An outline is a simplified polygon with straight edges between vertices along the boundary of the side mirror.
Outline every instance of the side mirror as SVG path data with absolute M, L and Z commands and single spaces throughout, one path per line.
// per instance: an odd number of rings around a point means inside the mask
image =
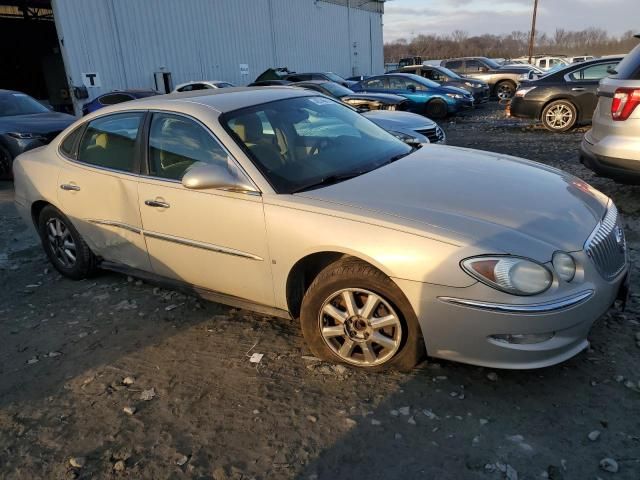
M 218 189 L 242 192 L 256 192 L 255 187 L 246 180 L 242 179 L 240 175 L 234 175 L 226 166 L 200 163 L 196 163 L 186 171 L 182 179 L 182 183 L 184 187 L 195 190 L 210 189 Z
M 410 92 L 416 92 L 416 88 L 415 85 L 408 85 L 407 88 Z

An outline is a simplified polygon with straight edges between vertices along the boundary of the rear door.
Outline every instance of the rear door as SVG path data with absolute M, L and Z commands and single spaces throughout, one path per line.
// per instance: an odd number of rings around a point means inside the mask
M 580 112 L 583 120 L 591 119 L 598 101 L 597 92 L 600 80 L 609 75 L 608 70 L 616 66 L 617 61 L 600 63 L 575 70 L 565 76 L 568 85 Z
M 59 199 L 62 209 L 95 253 L 104 259 L 139 269 L 150 271 L 150 265 L 142 230 L 137 189 L 142 127 L 146 112 L 126 112 L 102 116 L 91 121 L 83 132 L 76 151 L 60 151 L 59 155 L 65 160 L 58 177 Z

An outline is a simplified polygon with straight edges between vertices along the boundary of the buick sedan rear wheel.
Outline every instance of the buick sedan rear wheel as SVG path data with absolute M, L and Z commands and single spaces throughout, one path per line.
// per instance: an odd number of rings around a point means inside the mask
M 73 279 L 82 279 L 91 275 L 96 269 L 96 258 L 80 235 L 66 216 L 56 208 L 50 205 L 42 209 L 39 217 L 38 228 L 44 250 L 54 267 L 63 275 Z
M 313 353 L 320 358 L 331 361 L 338 361 L 360 368 L 377 370 L 391 367 L 403 370 L 410 370 L 424 354 L 424 345 L 417 319 L 410 305 L 396 284 L 381 272 L 365 262 L 352 258 L 345 258 L 330 265 L 321 272 L 306 292 L 302 305 L 301 320 L 303 333 Z

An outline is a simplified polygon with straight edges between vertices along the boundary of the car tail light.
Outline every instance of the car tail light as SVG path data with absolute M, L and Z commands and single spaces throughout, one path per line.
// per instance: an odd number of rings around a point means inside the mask
M 640 89 L 628 88 L 618 88 L 614 95 L 611 107 L 611 112 L 613 120 L 618 121 L 626 121 L 640 103 Z

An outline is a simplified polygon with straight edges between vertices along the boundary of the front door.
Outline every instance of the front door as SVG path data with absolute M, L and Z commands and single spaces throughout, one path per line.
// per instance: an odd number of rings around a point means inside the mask
M 140 269 L 150 271 L 150 265 L 142 232 L 142 226 L 138 204 L 137 179 L 136 175 L 141 128 L 145 112 L 128 112 L 100 117 L 90 122 L 79 141 L 79 147 L 57 153 L 66 161 L 58 176 L 58 197 L 63 210 L 95 254 L 105 259 Z
M 149 130 L 148 161 L 149 175 L 140 179 L 138 189 L 140 210 L 152 268 L 157 274 L 196 286 L 270 306 L 274 305 L 274 297 L 262 199 L 261 195 L 215 190 L 189 190 L 182 185 L 181 179 L 187 169 L 196 162 L 232 165 L 234 161 L 207 128 L 190 118 L 178 114 L 153 113 Z

